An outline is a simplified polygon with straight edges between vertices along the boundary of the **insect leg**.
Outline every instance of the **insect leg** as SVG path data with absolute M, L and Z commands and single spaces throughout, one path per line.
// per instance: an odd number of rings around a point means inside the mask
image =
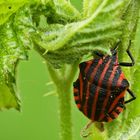
M 93 123 L 93 121 L 89 121 L 91 122 L 87 122 L 89 123 L 82 129 L 80 135 L 82 136 L 80 137 L 86 138 L 93 133 L 88 131 L 88 130 L 91 126 Z
M 128 93 L 130 94 L 132 98 L 126 101 L 125 100 L 125 104 L 130 102 L 136 99 L 136 97 L 134 93 L 129 89 L 127 89 Z
M 115 47 L 111 49 L 112 55 L 116 55 L 117 54 L 117 50 L 121 42 L 122 41 L 118 41 L 115 46 Z
M 128 47 L 126 51 L 132 62 L 131 63 L 129 62 L 123 62 L 119 63 L 119 65 L 129 67 L 134 66 L 135 62 L 135 61 L 130 51 L 131 44 L 131 40 L 130 39 Z

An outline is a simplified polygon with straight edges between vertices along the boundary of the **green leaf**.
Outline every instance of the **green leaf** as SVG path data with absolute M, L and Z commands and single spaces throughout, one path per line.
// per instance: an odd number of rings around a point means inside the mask
M 136 46 L 133 39 L 135 38 L 136 31 L 137 27 L 139 13 L 140 5 L 140 1 L 138 0 L 131 0 L 126 7 L 123 16 L 123 18 L 125 22 L 125 26 L 123 27 L 122 38 L 122 46 L 119 47 L 119 60 L 122 61 L 126 62 L 130 62 L 130 58 L 127 55 L 126 50 L 128 46 L 129 41 L 131 40 L 132 42 L 131 48 L 130 50 L 134 58 L 136 63 L 134 67 L 130 68 L 124 68 L 123 71 L 125 74 L 130 84 L 130 89 L 136 94 L 137 98 L 136 100 L 127 105 L 126 104 L 126 109 L 119 117 L 119 121 L 114 121 L 117 123 L 111 123 L 107 125 L 109 138 L 111 138 L 109 140 L 115 139 L 118 140 L 123 139 L 121 140 L 129 139 L 131 140 L 134 135 L 137 136 L 137 133 L 134 131 L 139 131 L 136 129 L 139 129 L 139 123 L 135 121 L 135 120 L 139 121 L 140 109 L 136 106 L 139 106 L 139 92 L 140 92 L 138 83 L 140 82 L 139 77 L 140 76 L 139 73 L 140 73 L 139 68 L 140 70 L 139 62 L 140 56 L 139 58 L 140 51 L 139 46 Z M 131 99 L 131 95 L 130 97 L 126 91 L 125 101 L 127 98 Z M 138 34 L 136 40 L 139 40 L 139 29 L 137 32 Z M 133 120 L 133 122 L 130 121 Z M 128 129 L 129 127 L 130 129 L 130 130 Z M 135 126 L 134 128 L 132 127 Z M 111 126 L 111 130 L 110 128 Z
M 118 140 L 138 140 L 140 135 L 139 131 L 140 129 L 140 117 L 139 116 L 135 117 L 132 121 L 131 119 L 130 123 L 129 127 L 128 125 L 126 129 L 122 131 L 120 128 L 120 132 L 118 129 L 115 133 L 112 134 L 110 138 L 107 139 L 110 140 L 115 140 L 113 139 Z
M 80 14 L 79 11 L 72 6 L 71 3 L 65 0 L 46 0 L 48 1 L 44 1 L 44 3 L 39 3 L 38 5 L 34 5 L 34 7 L 32 7 L 33 15 L 33 19 L 37 26 L 39 25 L 40 16 L 44 15 L 46 17 L 46 21 L 50 24 L 57 23 L 66 24 L 66 23 L 75 21 L 80 18 Z
M 11 87 L 11 89 L 10 90 L 9 85 L 5 84 L 0 84 L 0 108 L 1 110 L 5 108 L 9 109 L 10 108 L 17 108 L 15 109 L 20 110 L 20 101 L 16 95 L 15 96 L 15 91 L 11 91 L 13 90 L 13 87 Z M 12 86 L 14 85 L 10 85 Z
M 0 25 L 6 22 L 13 13 L 14 13 L 28 1 L 26 0 L 0 0 Z
M 50 24 L 48 21 L 47 24 L 46 29 L 41 30 L 39 29 L 37 33 L 33 36 L 33 38 L 35 45 L 35 49 L 50 63 L 54 65 L 54 67 L 58 68 L 65 63 L 71 64 L 78 60 L 84 55 L 90 54 L 95 50 L 101 51 L 104 53 L 108 53 L 109 55 L 110 48 L 114 43 L 119 38 L 121 37 L 121 33 L 123 22 L 121 19 L 125 5 L 125 1 L 120 1 L 122 0 L 117 1 L 105 0 L 103 2 L 99 1 L 100 4 L 95 9 L 92 14 L 86 18 L 84 17 L 74 22 L 70 22 L 70 24 L 67 20 L 67 24 L 66 24 L 62 22 Z M 54 1 L 54 5 L 59 4 Z M 68 12 L 72 14 L 72 11 Z M 72 18 L 68 21 L 72 21 Z M 62 17 L 61 15 L 62 19 L 63 21 L 63 15 Z M 46 18 L 48 18 L 47 15 Z
M 79 18 L 80 14 L 79 11 L 72 6 L 71 3 L 65 0 L 53 0 L 55 8 L 56 13 L 60 20 L 60 16 L 62 20 L 66 19 L 68 21 L 69 20 L 73 21 Z
M 3 98 L 0 98 L 0 109 L 5 108 L 9 108 L 13 107 L 17 109 L 19 109 L 19 101 L 17 97 L 16 93 L 15 72 L 16 66 L 18 62 L 18 58 L 24 59 L 23 58 L 25 57 L 23 53 L 22 52 L 22 48 L 20 49 L 17 42 L 18 42 L 13 31 L 12 27 L 12 23 L 10 21 L 9 23 L 2 25 L 0 29 L 0 58 L 1 56 L 0 63 L 0 96 Z
M 23 7 L 23 9 L 18 11 L 18 13 L 11 16 L 9 20 L 4 24 L 0 26 L 0 98 L 0 109 L 5 108 L 15 108 L 19 110 L 20 108 L 20 102 L 17 95 L 16 84 L 16 68 L 19 61 L 20 60 L 26 60 L 27 58 L 27 51 L 31 45 L 32 43 L 30 39 L 30 33 L 34 31 L 32 27 L 32 21 L 29 12 L 30 14 L 29 7 L 27 6 L 25 7 Z
M 101 0 L 83 0 L 83 13 L 84 17 L 88 17 L 92 15 L 98 7 L 102 2 Z

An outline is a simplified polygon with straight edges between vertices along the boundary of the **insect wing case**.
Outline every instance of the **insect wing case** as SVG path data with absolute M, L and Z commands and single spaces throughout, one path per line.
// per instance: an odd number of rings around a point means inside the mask
M 80 71 L 79 77 L 78 78 L 74 84 L 74 98 L 78 108 L 85 115 L 89 118 L 94 121 L 103 121 L 107 122 L 111 121 L 117 117 L 123 110 L 124 106 L 124 97 L 126 89 L 130 86 L 128 82 L 125 78 L 120 66 L 116 64 L 118 64 L 118 60 L 117 55 L 114 55 L 110 56 L 108 55 L 101 58 L 96 58 L 86 62 L 84 62 L 79 65 Z

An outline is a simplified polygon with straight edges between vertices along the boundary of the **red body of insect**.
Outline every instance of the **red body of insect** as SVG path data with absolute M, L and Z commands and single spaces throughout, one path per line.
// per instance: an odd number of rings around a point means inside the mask
M 77 106 L 82 113 L 86 116 L 93 121 L 104 122 L 110 122 L 114 119 L 118 117 L 119 114 L 123 111 L 125 102 L 124 101 L 124 97 L 127 89 L 128 91 L 129 85 L 129 84 L 122 71 L 121 68 L 118 63 L 118 58 L 117 53 L 115 53 L 110 56 L 108 55 L 96 58 L 95 58 L 89 61 L 81 63 L 79 66 L 80 70 L 80 73 L 78 78 L 74 84 L 74 98 Z

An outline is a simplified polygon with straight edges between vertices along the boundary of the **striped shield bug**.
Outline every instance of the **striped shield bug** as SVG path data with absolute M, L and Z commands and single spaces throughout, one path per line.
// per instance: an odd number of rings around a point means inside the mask
M 80 71 L 78 79 L 74 82 L 73 87 L 74 85 L 74 98 L 77 106 L 82 113 L 86 116 L 93 122 L 110 122 L 116 118 L 117 118 L 120 113 L 124 110 L 126 104 L 137 98 L 129 88 L 129 83 L 127 79 L 125 77 L 120 66 L 133 66 L 134 64 L 135 63 L 130 51 L 131 41 L 130 41 L 129 45 L 126 51 L 132 62 L 131 63 L 125 62 L 118 63 L 118 54 L 117 49 L 120 43 L 120 42 L 116 44 L 114 48 L 111 51 L 112 55 L 104 55 L 98 52 L 94 52 L 96 57 L 93 59 L 79 64 Z M 127 91 L 130 94 L 132 98 L 126 101 L 124 101 L 124 97 Z

